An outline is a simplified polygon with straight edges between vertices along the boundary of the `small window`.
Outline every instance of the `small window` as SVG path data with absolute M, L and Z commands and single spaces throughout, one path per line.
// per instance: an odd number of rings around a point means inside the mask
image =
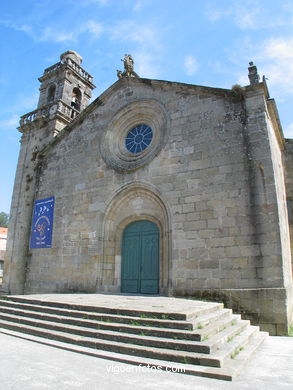
M 71 106 L 77 110 L 78 111 L 80 111 L 81 101 L 81 96 L 82 98 L 81 92 L 79 88 L 75 87 L 72 92 Z
M 49 87 L 48 92 L 48 103 L 53 102 L 55 98 L 56 88 L 55 84 L 53 84 Z

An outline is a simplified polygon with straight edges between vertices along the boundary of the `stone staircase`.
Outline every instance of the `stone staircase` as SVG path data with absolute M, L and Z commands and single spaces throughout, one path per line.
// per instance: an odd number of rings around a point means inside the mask
M 165 370 L 226 380 L 230 380 L 237 375 L 252 354 L 268 335 L 264 332 L 260 332 L 258 327 L 250 325 L 249 321 L 241 319 L 240 315 L 234 315 L 230 309 L 224 309 L 221 303 L 201 302 L 199 307 L 184 313 L 179 311 L 175 312 L 134 309 L 133 310 L 116 307 L 102 307 L 88 305 L 49 301 L 17 296 L 0 296 L 0 332 L 12 335 L 77 352 L 130 364 L 156 367 L 161 370 Z

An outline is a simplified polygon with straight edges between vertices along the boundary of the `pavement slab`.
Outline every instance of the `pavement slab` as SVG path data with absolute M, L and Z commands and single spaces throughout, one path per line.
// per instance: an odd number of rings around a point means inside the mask
M 149 369 L 145 366 L 135 366 L 81 354 L 30 341 L 2 333 L 0 328 L 0 388 L 4 390 L 32 390 L 36 389 L 65 390 L 79 389 L 90 390 L 127 390 L 131 389 L 142 390 L 150 389 L 171 390 L 226 390 L 233 389 L 242 390 L 246 389 L 253 390 L 293 390 L 293 338 L 287 337 L 268 337 L 258 351 L 247 364 L 244 370 L 232 382 L 228 382 L 176 373 Z

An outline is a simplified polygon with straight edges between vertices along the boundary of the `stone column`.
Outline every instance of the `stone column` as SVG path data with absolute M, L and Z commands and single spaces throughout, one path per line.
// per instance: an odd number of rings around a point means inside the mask
M 245 128 L 247 147 L 247 157 L 250 168 L 250 198 L 252 225 L 252 230 L 254 244 L 259 246 L 260 255 L 254 258 L 257 278 L 255 294 L 251 302 L 246 304 L 254 306 L 254 311 L 259 313 L 259 321 L 263 329 L 269 331 L 273 334 L 286 334 L 290 323 L 289 313 L 291 305 L 286 297 L 292 286 L 291 258 L 289 228 L 286 204 L 286 194 L 284 180 L 284 171 L 282 161 L 282 146 L 283 138 L 278 121 L 277 109 L 270 107 L 271 101 L 266 94 L 262 84 L 258 84 L 247 90 L 245 103 L 247 115 L 247 122 Z
M 25 285 L 27 267 L 28 267 L 30 233 L 34 201 L 37 172 L 37 158 L 38 152 L 46 142 L 46 128 L 42 122 L 42 118 L 22 125 L 19 129 L 22 133 L 20 152 L 17 167 L 11 206 L 7 245 L 4 274 L 3 289 L 10 294 L 23 294 Z

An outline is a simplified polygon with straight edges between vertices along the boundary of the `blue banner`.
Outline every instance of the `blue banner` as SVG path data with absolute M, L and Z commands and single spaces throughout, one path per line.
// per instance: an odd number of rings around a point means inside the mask
M 49 198 L 34 201 L 34 208 L 31 233 L 30 248 L 50 248 L 52 244 L 52 232 L 53 228 L 54 208 L 55 197 L 51 197 Z

